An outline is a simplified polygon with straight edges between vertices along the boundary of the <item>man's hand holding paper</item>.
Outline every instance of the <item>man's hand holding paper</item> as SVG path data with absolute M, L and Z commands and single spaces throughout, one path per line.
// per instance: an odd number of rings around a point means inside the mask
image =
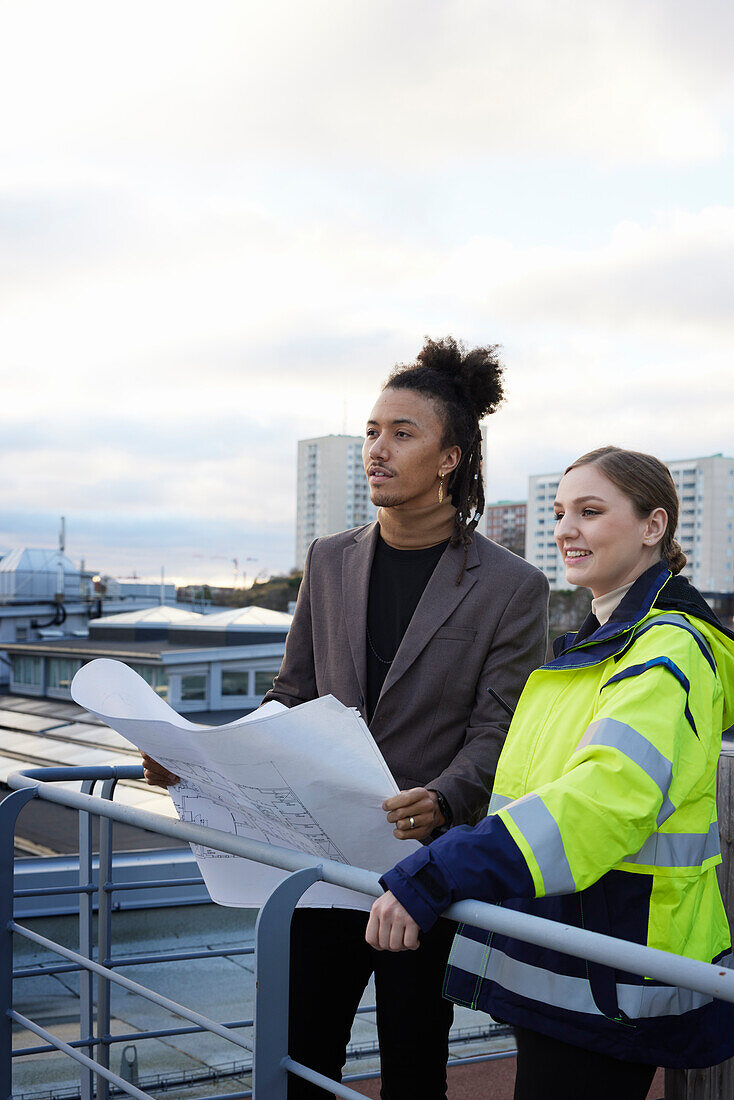
M 168 787 L 181 820 L 207 825 L 243 837 L 311 853 L 318 861 L 333 860 L 383 872 L 407 852 L 406 841 L 393 838 L 382 808 L 384 798 L 403 797 L 365 723 L 357 713 L 329 695 L 289 709 L 273 701 L 251 714 L 219 727 L 198 726 L 176 714 L 129 666 L 104 659 L 91 662 L 78 672 L 71 687 L 74 699 L 141 749 L 147 783 Z M 197 845 L 194 850 L 212 898 L 222 904 L 259 907 L 284 874 L 278 869 Z M 308 892 L 307 904 L 340 905 L 369 909 L 369 899 L 363 895 L 319 883 Z

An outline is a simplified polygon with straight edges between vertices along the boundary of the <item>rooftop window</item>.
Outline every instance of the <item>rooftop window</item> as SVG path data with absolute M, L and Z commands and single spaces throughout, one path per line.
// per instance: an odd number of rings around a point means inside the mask
M 263 695 L 273 687 L 273 680 L 278 673 L 278 669 L 271 669 L 269 670 L 259 670 L 255 672 L 255 695 Z
M 14 683 L 20 686 L 37 687 L 41 687 L 42 667 L 42 658 L 38 657 L 18 656 L 12 656 L 12 676 Z
M 48 661 L 48 688 L 63 689 L 68 690 L 74 675 L 78 671 L 82 664 L 81 660 L 66 658 L 50 658 Z
M 181 682 L 180 697 L 182 701 L 201 701 L 206 699 L 207 679 L 206 674 L 185 674 L 181 676 Z
M 248 670 L 231 669 L 227 670 L 222 670 L 222 696 L 229 696 L 235 695 L 240 696 L 245 696 L 250 694 L 249 681 L 250 683 L 250 674 Z

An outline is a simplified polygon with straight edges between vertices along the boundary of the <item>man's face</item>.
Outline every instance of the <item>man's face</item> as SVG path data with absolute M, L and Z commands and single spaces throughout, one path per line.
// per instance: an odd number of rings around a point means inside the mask
M 441 474 L 447 475 L 458 463 L 461 453 L 457 446 L 442 447 L 443 425 L 434 402 L 420 394 L 409 390 L 388 388 L 380 395 L 367 422 L 363 458 L 373 504 L 380 507 L 419 506 L 437 503 L 439 478 Z

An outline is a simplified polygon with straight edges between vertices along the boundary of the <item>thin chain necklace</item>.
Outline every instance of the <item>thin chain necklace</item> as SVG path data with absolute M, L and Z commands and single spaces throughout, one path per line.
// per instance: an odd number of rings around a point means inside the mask
M 376 650 L 372 641 L 368 626 L 366 632 L 368 643 L 371 650 L 376 659 L 381 663 L 390 666 L 395 658 L 386 659 L 381 656 Z

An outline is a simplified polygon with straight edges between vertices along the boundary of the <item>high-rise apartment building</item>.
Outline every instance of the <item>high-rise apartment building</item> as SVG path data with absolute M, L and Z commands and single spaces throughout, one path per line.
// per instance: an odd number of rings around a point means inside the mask
M 368 523 L 376 517 L 376 509 L 370 501 L 368 485 L 362 462 L 362 448 L 363 440 L 362 436 L 331 435 L 299 441 L 298 448 L 296 559 L 296 568 L 303 568 L 308 547 L 315 538 Z
M 680 514 L 676 536 L 689 560 L 682 573 L 705 594 L 734 593 L 734 459 L 720 455 L 668 461 L 680 500 Z M 526 558 L 547 574 L 552 590 L 568 587 L 563 566 L 553 537 L 554 525 L 553 502 L 562 474 L 554 473 L 530 476 L 527 509 Z
M 683 572 L 703 593 L 734 593 L 734 458 L 719 455 L 668 462 L 680 500 L 680 517 L 676 536 L 689 560 Z
M 526 521 L 527 501 L 500 501 L 485 505 L 485 531 L 488 538 L 521 556 L 525 554 Z
M 552 590 L 570 587 L 565 580 L 565 573 L 554 538 L 554 514 L 553 505 L 557 489 L 562 475 L 558 473 L 530 475 L 528 486 L 528 498 L 527 502 L 525 558 L 546 574 Z

